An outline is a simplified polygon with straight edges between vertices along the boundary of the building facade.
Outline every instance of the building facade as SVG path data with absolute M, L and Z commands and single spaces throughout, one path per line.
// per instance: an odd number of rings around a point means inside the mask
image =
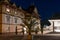
M 13 32 L 17 32 L 15 31 L 20 32 L 22 31 L 22 27 L 21 24 L 24 24 L 22 19 L 25 19 L 25 14 L 29 13 L 28 14 L 30 13 L 24 10 L 20 8 L 22 7 L 17 8 L 15 4 L 15 3 L 11 5 L 8 1 L 9 0 L 2 0 L 0 3 L 0 33 L 4 33 Z M 38 19 L 39 21 L 38 22 L 40 23 L 40 19 Z M 39 25 L 40 28 L 40 24 Z
M 8 0 L 5 1 L 2 1 L 1 5 L 0 3 L 0 11 L 1 9 L 0 14 L 0 20 L 1 18 L 0 23 L 0 28 L 1 26 L 0 32 L 4 33 L 9 32 L 15 32 L 16 30 L 16 26 L 18 31 L 19 29 L 23 28 L 19 25 L 22 24 L 22 20 L 24 17 L 24 14 L 21 9 L 18 9 L 15 4 L 11 5 L 8 1 Z M 21 31 L 21 30 L 20 29 L 20 31 Z M 22 18 L 22 19 L 21 19 L 21 18 Z

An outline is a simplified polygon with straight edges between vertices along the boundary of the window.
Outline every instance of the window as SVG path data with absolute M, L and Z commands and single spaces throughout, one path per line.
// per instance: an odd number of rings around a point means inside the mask
M 9 12 L 10 12 L 10 8 L 9 5 L 6 5 L 6 11 Z
M 5 10 L 8 12 L 10 12 L 10 9 L 8 8 Z
M 15 16 L 15 23 L 17 23 L 17 18 Z
M 14 13 L 17 14 L 17 12 Z
M 15 15 L 18 15 L 18 13 L 19 12 L 15 11 Z
M 6 19 L 8 23 L 10 20 L 10 15 L 6 15 Z

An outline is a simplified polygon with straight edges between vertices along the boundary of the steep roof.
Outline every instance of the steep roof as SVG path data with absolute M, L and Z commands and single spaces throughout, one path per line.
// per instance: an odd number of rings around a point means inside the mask
M 2 3 L 5 4 L 9 5 L 13 8 L 16 8 L 21 10 L 25 12 L 24 13 L 26 12 L 33 15 L 34 17 L 39 18 L 38 10 L 37 9 L 34 5 L 30 5 L 27 9 L 25 9 L 20 6 L 18 6 L 14 3 L 10 2 L 10 0 L 2 0 Z
M 26 9 L 22 8 L 22 11 L 23 9 L 26 13 L 24 14 L 29 14 L 33 15 L 33 17 L 39 18 L 40 16 L 38 13 L 37 7 L 33 6 L 35 5 L 31 5 Z
M 0 2 L 4 2 L 9 3 L 11 1 L 9 0 L 0 0 Z

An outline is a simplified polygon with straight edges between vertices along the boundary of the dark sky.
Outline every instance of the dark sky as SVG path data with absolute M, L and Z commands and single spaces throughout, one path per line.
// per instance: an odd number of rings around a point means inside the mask
M 11 0 L 11 2 L 15 2 L 17 6 L 18 5 L 22 7 L 25 9 L 27 9 L 30 5 L 34 3 L 34 4 L 37 8 L 40 15 L 41 15 L 41 19 L 43 20 L 47 20 L 48 19 L 56 12 L 60 12 L 60 0 Z

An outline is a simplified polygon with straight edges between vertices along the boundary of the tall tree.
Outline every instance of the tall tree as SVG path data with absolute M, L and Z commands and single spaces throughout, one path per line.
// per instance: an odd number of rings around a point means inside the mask
M 30 16 L 25 18 L 24 20 L 23 18 L 23 22 L 28 28 L 29 35 L 31 35 L 31 28 L 34 27 L 34 26 L 39 24 L 39 23 L 35 21 L 37 20 L 32 20 L 33 18 L 31 15 Z
M 42 21 L 41 19 L 41 32 L 43 35 L 43 31 L 44 25 L 48 25 L 47 26 L 51 25 L 49 21 L 47 20 Z

